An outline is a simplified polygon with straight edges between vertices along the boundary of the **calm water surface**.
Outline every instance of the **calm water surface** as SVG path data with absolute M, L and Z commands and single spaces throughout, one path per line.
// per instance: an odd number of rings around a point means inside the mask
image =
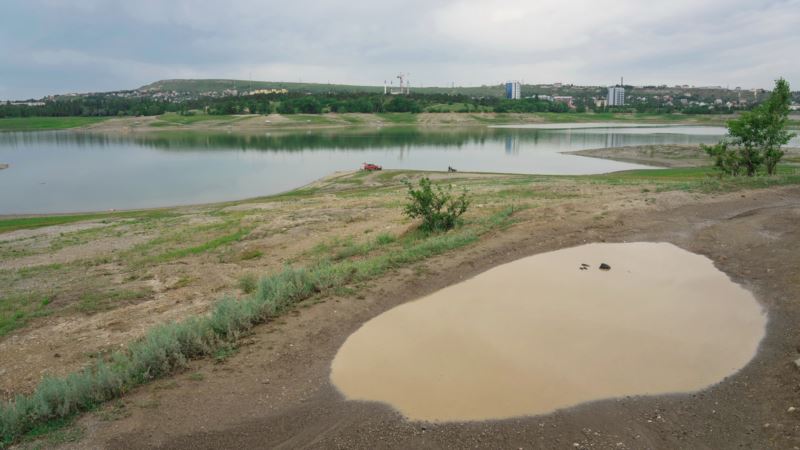
M 593 148 L 655 144 L 715 143 L 726 131 L 716 127 L 603 127 L 570 129 L 560 129 L 498 128 L 466 130 L 422 131 L 410 129 L 243 134 L 166 133 L 128 136 L 113 136 L 74 132 L 23 132 L 0 133 L 0 163 L 11 164 L 7 170 L 0 170 L 0 214 L 50 213 L 142 208 L 232 200 L 277 193 L 301 186 L 335 171 L 356 169 L 364 162 L 374 162 L 388 169 L 446 170 L 448 166 L 467 171 L 549 174 L 591 174 L 644 167 L 639 165 L 561 154 L 560 152 Z

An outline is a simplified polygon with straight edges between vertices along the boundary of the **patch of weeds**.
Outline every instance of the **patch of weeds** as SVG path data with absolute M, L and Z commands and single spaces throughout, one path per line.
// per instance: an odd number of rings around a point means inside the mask
M 219 348 L 214 351 L 212 355 L 214 362 L 218 364 L 222 363 L 229 358 L 235 354 L 239 350 L 235 347 L 230 345 L 226 345 Z
M 48 307 L 52 301 L 50 296 L 42 294 L 32 294 L 18 294 L 0 298 L 0 337 L 25 326 L 30 319 L 47 316 L 52 312 Z
M 395 242 L 397 239 L 395 236 L 390 233 L 383 232 L 378 235 L 377 235 L 375 239 L 375 243 L 380 246 L 387 245 Z
M 96 411 L 95 414 L 101 421 L 109 422 L 119 420 L 130 416 L 133 413 L 128 409 L 126 404 L 121 400 L 119 400 L 114 402 L 108 407 Z
M 239 241 L 246 236 L 251 231 L 250 227 L 245 229 L 241 229 L 231 234 L 225 235 L 206 242 L 200 245 L 169 251 L 156 256 L 152 258 L 152 262 L 165 262 L 176 259 L 180 259 L 192 255 L 197 255 L 228 244 Z
M 249 294 L 255 291 L 257 287 L 257 281 L 258 283 L 257 277 L 253 274 L 247 274 L 242 276 L 239 280 L 238 286 L 244 293 Z
M 84 293 L 80 298 L 76 306 L 77 310 L 85 314 L 91 314 L 110 309 L 123 302 L 143 299 L 149 297 L 152 293 L 151 291 L 142 289 L 143 290 L 115 290 L 103 292 L 96 291 Z
M 168 390 L 177 388 L 179 386 L 177 382 L 174 380 L 172 380 L 167 382 L 158 384 L 153 387 L 154 392 L 155 391 L 160 390 Z
M 200 372 L 191 373 L 188 377 L 189 380 L 198 382 L 201 381 L 205 380 L 205 375 Z
M 63 270 L 66 266 L 66 265 L 59 263 L 55 263 L 53 264 L 36 266 L 19 268 L 20 269 L 11 270 L 14 274 L 17 279 L 26 279 L 31 278 L 35 276 L 41 276 L 47 274 L 47 272 L 55 272 Z
M 573 193 L 557 192 L 541 189 L 531 189 L 523 187 L 512 188 L 506 189 L 487 195 L 491 197 L 523 199 L 563 199 L 580 197 L 580 195 Z
M 79 441 L 85 436 L 85 430 L 81 427 L 74 424 L 75 415 L 66 418 L 53 420 L 35 427 L 25 434 L 22 442 L 28 442 L 36 444 L 43 444 L 51 447 Z
M 169 286 L 170 291 L 171 290 L 178 289 L 188 286 L 193 280 L 194 279 L 190 277 L 185 275 L 179 278 L 176 282 Z
M 259 258 L 263 256 L 263 252 L 261 250 L 255 249 L 251 249 L 243 252 L 239 255 L 239 260 L 250 260 Z

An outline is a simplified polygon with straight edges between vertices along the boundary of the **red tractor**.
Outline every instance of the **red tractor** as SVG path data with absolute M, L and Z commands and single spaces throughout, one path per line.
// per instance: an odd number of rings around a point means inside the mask
M 363 163 L 363 165 L 362 170 L 369 171 L 378 171 L 382 170 L 382 167 L 378 165 L 370 163 Z

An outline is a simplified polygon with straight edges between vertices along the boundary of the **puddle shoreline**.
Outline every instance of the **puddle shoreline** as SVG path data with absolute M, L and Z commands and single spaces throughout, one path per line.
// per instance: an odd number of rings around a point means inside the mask
M 665 243 L 635 243 L 627 244 L 590 244 L 531 256 L 496 267 L 474 277 L 389 310 L 367 322 L 344 342 L 331 365 L 331 382 L 347 399 L 384 402 L 411 420 L 439 422 L 497 420 L 548 413 L 594 401 L 623 397 L 690 393 L 710 387 L 741 369 L 754 357 L 765 334 L 767 315 L 753 295 L 716 268 L 710 259 Z M 610 264 L 611 270 L 600 271 L 600 263 Z

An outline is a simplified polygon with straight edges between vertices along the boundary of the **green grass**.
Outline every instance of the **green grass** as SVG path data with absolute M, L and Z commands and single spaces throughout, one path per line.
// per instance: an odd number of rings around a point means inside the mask
M 631 113 L 622 114 L 609 112 L 597 113 L 557 113 L 541 112 L 539 113 L 498 113 L 493 117 L 482 116 L 472 114 L 472 118 L 479 122 L 489 124 L 507 124 L 518 123 L 522 120 L 533 119 L 546 123 L 569 123 L 576 122 L 580 123 L 591 122 L 642 122 L 665 123 L 673 124 L 678 123 L 687 123 L 711 125 L 722 125 L 733 116 L 677 114 Z
M 69 417 L 55 420 L 37 426 L 26 434 L 23 441 L 30 442 L 43 443 L 52 448 L 63 444 L 80 441 L 83 438 L 85 433 L 84 429 L 75 424 L 75 415 Z M 42 448 L 38 446 L 34 448 Z
M 219 247 L 224 246 L 239 241 L 250 233 L 253 228 L 243 228 L 232 233 L 215 238 L 199 245 L 168 251 L 145 259 L 150 263 L 161 263 L 194 255 L 201 254 Z
M 720 176 L 719 172 L 710 167 L 675 168 L 648 170 L 635 170 L 583 177 L 576 177 L 576 179 L 596 183 L 614 185 L 654 185 L 658 192 L 673 190 L 680 190 L 689 192 L 714 193 L 735 191 L 745 189 L 755 189 L 786 185 L 800 184 L 800 169 L 789 165 L 780 165 L 778 169 L 778 174 L 774 176 L 761 175 L 754 177 L 738 176 L 740 177 Z
M 245 274 L 239 279 L 238 286 L 244 293 L 249 294 L 255 291 L 258 282 L 257 277 L 253 274 Z
M 42 294 L 28 293 L 7 296 L 0 298 L 0 337 L 4 336 L 15 330 L 25 326 L 29 320 L 38 317 L 43 317 L 49 315 L 52 311 L 49 306 L 51 302 L 51 296 Z
M 242 261 L 247 260 L 257 259 L 263 256 L 263 252 L 261 250 L 255 249 L 251 249 L 243 252 L 239 255 L 238 259 Z
M 288 114 L 282 116 L 294 122 L 300 123 L 323 124 L 337 124 L 338 122 L 331 119 L 323 115 L 315 114 Z
M 162 210 L 126 211 L 125 212 L 95 213 L 80 214 L 13 218 L 7 219 L 0 219 L 0 233 L 8 232 L 23 229 L 33 229 L 50 226 L 61 225 L 83 221 L 107 219 L 137 218 L 140 219 L 157 219 L 177 216 L 177 213 L 162 209 Z
M 195 114 L 193 115 L 181 115 L 174 113 L 167 113 L 156 117 L 157 119 L 168 124 L 187 125 L 203 122 L 215 121 L 218 122 L 232 122 L 246 118 L 246 116 L 222 115 Z M 154 126 L 167 126 L 155 121 Z
M 416 114 L 410 113 L 376 113 L 375 115 L 379 117 L 383 120 L 394 124 L 411 125 L 417 123 L 417 118 Z
M 356 242 L 353 236 L 345 238 L 336 238 L 322 242 L 316 245 L 310 250 L 309 254 L 321 260 L 328 260 L 338 261 L 350 258 L 363 256 L 389 245 L 397 242 L 398 238 L 390 233 L 380 233 L 370 240 L 362 242 Z
M 535 189 L 528 187 L 519 186 L 501 190 L 493 193 L 488 194 L 484 197 L 488 199 L 494 198 L 509 199 L 541 199 L 545 200 L 550 199 L 559 199 L 576 198 L 580 196 L 574 193 L 562 192 L 557 192 L 544 189 Z
M 75 128 L 82 127 L 102 122 L 109 119 L 106 117 L 26 117 L 22 118 L 0 118 L 0 131 L 33 131 L 56 130 Z
M 360 117 L 345 113 L 343 114 L 339 114 L 338 117 L 352 125 L 356 125 L 363 124 L 364 120 Z
M 85 314 L 92 314 L 110 309 L 122 302 L 144 299 L 153 294 L 150 290 L 114 290 L 102 292 L 93 291 L 84 293 L 80 298 L 76 306 L 77 310 Z

